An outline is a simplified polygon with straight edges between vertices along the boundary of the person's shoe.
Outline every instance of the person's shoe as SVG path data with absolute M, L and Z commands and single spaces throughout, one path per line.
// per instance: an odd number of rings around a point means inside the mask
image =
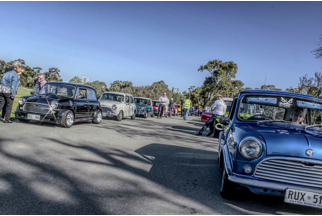
M 13 123 L 13 121 L 9 120 L 5 121 L 3 122 L 5 123 Z
M 198 136 L 202 136 L 202 133 L 198 132 L 194 135 Z
M 211 131 L 205 136 L 209 136 L 213 134 L 213 131 Z

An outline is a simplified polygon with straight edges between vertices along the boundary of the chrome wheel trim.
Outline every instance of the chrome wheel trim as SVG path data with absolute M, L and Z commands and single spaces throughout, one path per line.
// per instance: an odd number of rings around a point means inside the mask
M 74 117 L 72 112 L 68 113 L 68 115 L 66 117 L 66 122 L 67 126 L 70 126 L 68 127 L 72 126 L 72 125 L 74 121 Z
M 97 115 L 97 122 L 99 122 L 99 124 L 102 120 L 102 113 L 99 111 Z

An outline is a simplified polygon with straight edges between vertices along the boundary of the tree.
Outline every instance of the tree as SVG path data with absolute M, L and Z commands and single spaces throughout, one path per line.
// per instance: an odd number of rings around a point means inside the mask
M 82 79 L 81 79 L 77 76 L 76 76 L 70 80 L 69 83 L 77 83 L 82 84 Z
M 48 72 L 46 72 L 44 73 L 46 81 L 49 82 L 54 81 L 59 82 L 63 81 L 59 73 L 60 73 L 60 70 L 57 68 L 52 67 L 52 68 L 49 69 Z
M 118 80 L 114 81 L 114 82 L 110 84 L 110 91 L 120 92 L 124 92 L 127 93 L 132 94 L 132 91 L 133 83 L 128 81 L 121 81 Z
M 305 94 L 310 95 L 316 97 L 322 97 L 322 73 L 320 72 L 316 72 L 314 75 L 314 77 L 308 77 L 307 73 L 306 75 L 299 78 L 299 80 L 298 87 L 296 88 L 291 87 L 286 89 L 286 91 L 296 93 Z
M 275 85 L 262 85 L 261 88 L 261 90 L 271 90 L 278 91 L 282 91 L 282 89 L 276 88 Z
M 107 91 L 109 91 L 107 86 L 105 82 L 101 82 L 97 80 L 98 81 L 91 82 L 87 82 L 86 85 L 91 86 L 95 89 L 97 98 L 101 98 L 100 97 L 102 94 L 103 93 Z
M 227 62 L 223 62 L 219 60 L 214 60 L 212 61 L 208 61 L 207 65 L 203 65 L 197 70 L 202 72 L 205 70 L 209 72 L 210 76 L 206 77 L 202 89 L 201 94 L 204 100 L 204 106 L 209 106 L 210 102 L 215 99 L 216 94 L 220 93 L 226 96 L 228 96 L 235 87 L 240 88 L 237 84 L 238 84 L 235 80 L 235 85 L 232 81 L 233 78 L 235 78 L 238 69 L 237 64 L 231 61 Z
M 320 47 L 310 52 L 313 52 L 316 58 L 321 58 L 322 60 L 322 33 L 319 38 L 320 42 L 319 40 L 318 44 Z

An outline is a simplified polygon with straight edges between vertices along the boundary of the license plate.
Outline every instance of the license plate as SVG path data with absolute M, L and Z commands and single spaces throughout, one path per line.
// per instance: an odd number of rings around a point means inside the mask
M 288 188 L 287 187 L 284 199 L 284 202 L 289 203 L 300 205 L 308 206 L 318 208 L 322 208 L 322 194 L 320 193 L 311 192 L 307 191 L 300 190 Z
M 40 115 L 38 115 L 28 114 L 27 119 L 34 120 L 40 120 Z

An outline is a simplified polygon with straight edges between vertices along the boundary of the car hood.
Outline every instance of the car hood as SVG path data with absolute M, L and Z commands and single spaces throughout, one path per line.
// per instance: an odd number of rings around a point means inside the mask
M 47 104 L 52 102 L 53 100 L 66 99 L 66 97 L 59 96 L 55 95 L 40 95 L 42 96 L 36 95 L 38 96 L 32 96 L 27 98 L 26 101 L 27 102 L 31 102 L 42 103 Z
M 115 104 L 116 105 L 123 105 L 124 103 L 125 102 L 121 102 L 109 100 L 100 100 L 100 102 L 101 106 L 108 107 L 110 107 Z
M 304 130 L 304 128 L 290 125 L 277 124 L 270 124 L 264 123 L 259 125 L 255 124 L 249 125 L 247 126 L 262 136 L 266 143 L 267 155 L 276 156 L 288 156 L 301 157 L 322 160 L 322 131 Z M 313 156 L 307 156 L 306 152 L 307 148 L 313 150 Z
M 141 104 L 137 104 L 136 102 L 136 108 L 139 109 L 142 107 L 146 107 L 148 105 Z

